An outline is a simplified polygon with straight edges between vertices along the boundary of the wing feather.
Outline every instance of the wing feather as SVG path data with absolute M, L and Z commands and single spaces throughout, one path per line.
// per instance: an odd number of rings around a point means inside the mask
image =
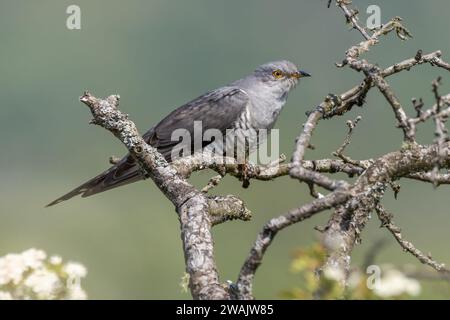
M 144 135 L 144 137 L 148 143 L 155 147 L 170 161 L 170 154 L 173 147 L 180 142 L 172 140 L 172 133 L 178 129 L 186 129 L 189 133 L 191 138 L 191 153 L 197 151 L 194 143 L 194 139 L 200 139 L 201 142 L 203 137 L 198 137 L 199 134 L 204 132 L 209 129 L 217 129 L 224 134 L 227 129 L 231 129 L 240 115 L 245 109 L 249 102 L 249 98 L 246 92 L 237 87 L 225 87 L 212 91 L 199 97 L 175 110 Z M 199 121 L 202 130 L 199 132 L 194 131 L 194 121 Z M 201 147 L 208 145 L 212 141 L 204 141 Z
M 151 145 L 157 148 L 169 162 L 172 150 L 180 141 L 172 141 L 172 132 L 177 129 L 186 129 L 190 134 L 192 139 L 191 152 L 195 151 L 194 139 L 200 138 L 194 136 L 194 121 L 201 121 L 202 133 L 209 129 L 218 129 L 224 134 L 227 129 L 231 129 L 236 121 L 249 103 L 249 98 L 246 92 L 237 87 L 230 86 L 218 89 L 201 96 L 180 107 L 171 113 L 143 135 L 144 139 Z M 117 187 L 143 179 L 144 177 L 140 171 L 138 166 L 130 155 L 126 155 L 119 163 L 49 204 L 50 206 L 69 199 L 80 194 L 85 197 Z M 210 143 L 207 141 L 201 146 L 204 147 Z

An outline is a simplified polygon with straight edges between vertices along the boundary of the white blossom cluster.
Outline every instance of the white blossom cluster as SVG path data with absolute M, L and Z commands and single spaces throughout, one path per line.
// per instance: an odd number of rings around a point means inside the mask
M 419 281 L 409 277 L 403 272 L 390 265 L 384 265 L 379 267 L 380 272 L 379 276 L 372 279 L 374 285 L 369 285 L 370 280 L 366 280 L 367 287 L 372 290 L 377 297 L 383 299 L 394 299 L 405 295 L 414 297 L 419 295 L 421 291 L 421 286 Z M 365 278 L 360 270 L 358 269 L 351 270 L 348 276 L 339 268 L 334 268 L 329 266 L 323 270 L 324 276 L 328 279 L 343 283 L 347 277 L 347 287 L 351 290 L 355 290 Z
M 407 277 L 404 273 L 400 271 L 393 268 L 388 268 L 390 269 L 385 270 L 379 282 L 375 284 L 374 290 L 377 295 L 384 298 L 388 298 L 393 297 L 400 296 L 405 294 L 411 296 L 418 296 L 421 291 L 421 286 L 419 282 L 415 279 Z
M 78 300 L 83 300 L 88 298 L 80 283 L 82 278 L 86 277 L 87 271 L 85 267 L 79 263 L 71 262 L 63 263 L 62 257 L 56 256 L 52 256 L 48 257 L 44 251 L 35 249 L 30 249 L 18 254 L 8 254 L 0 258 L 0 300 L 22 299 L 29 300 L 61 300 L 65 299 Z

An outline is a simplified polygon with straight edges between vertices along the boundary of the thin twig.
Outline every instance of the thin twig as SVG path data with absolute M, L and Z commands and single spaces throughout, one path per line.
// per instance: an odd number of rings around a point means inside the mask
M 352 135 L 354 129 L 358 123 L 362 118 L 363 117 L 359 116 L 353 120 L 349 120 L 345 123 L 348 127 L 348 132 L 341 146 L 334 152 L 333 151 L 333 155 L 338 157 L 347 163 L 353 164 L 353 165 L 361 167 L 361 164 L 357 161 L 350 158 L 344 155 L 343 153 L 346 147 L 350 144 Z
M 439 272 L 442 272 L 446 274 L 450 274 L 450 270 L 445 268 L 445 264 L 439 263 L 432 259 L 430 255 L 426 255 L 419 250 L 410 242 L 404 239 L 403 238 L 400 228 L 395 225 L 392 221 L 392 214 L 388 213 L 381 205 L 377 205 L 376 210 L 377 214 L 382 224 L 381 226 L 387 228 L 391 233 L 403 249 L 404 250 L 410 253 L 418 259 L 422 263 L 430 266 Z
M 252 288 L 254 276 L 258 267 L 261 263 L 265 252 L 278 232 L 289 226 L 304 220 L 315 214 L 344 202 L 350 196 L 345 192 L 335 192 L 324 197 L 315 200 L 308 204 L 292 210 L 281 216 L 272 219 L 266 223 L 263 229 L 259 234 L 244 264 L 241 269 L 236 285 L 239 294 L 238 299 L 252 299 Z
M 360 26 L 358 22 L 357 12 L 347 7 L 351 2 L 352 1 L 346 0 L 336 0 L 336 3 L 338 7 L 342 10 L 347 20 L 347 23 L 351 23 L 352 27 L 359 31 L 366 40 L 370 39 L 371 37 L 367 32 L 364 27 Z M 330 6 L 331 2 L 331 0 L 328 4 L 328 8 Z
M 216 186 L 218 185 L 223 178 L 225 176 L 221 175 L 217 175 L 212 177 L 211 177 L 207 184 L 204 188 L 201 189 L 201 192 L 206 193 L 207 193 Z

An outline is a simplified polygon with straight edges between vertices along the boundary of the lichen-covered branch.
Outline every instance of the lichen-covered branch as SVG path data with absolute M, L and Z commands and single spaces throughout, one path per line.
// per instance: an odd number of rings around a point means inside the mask
M 448 144 L 442 137 L 446 132 L 442 129 L 435 134 L 442 138 L 434 144 L 429 146 L 419 146 L 415 140 L 416 129 L 415 125 L 437 115 L 440 111 L 438 101 L 432 111 L 421 112 L 422 105 L 418 104 L 414 105 L 418 113 L 418 119 L 408 117 L 403 107 L 392 88 L 384 78 L 417 65 L 427 63 L 448 70 L 448 64 L 440 59 L 441 53 L 437 51 L 427 55 L 423 55 L 421 50 L 417 52 L 415 57 L 396 64 L 383 70 L 368 61 L 360 59 L 360 55 L 379 42 L 379 36 L 394 31 L 403 41 L 410 35 L 409 31 L 403 27 L 399 18 L 395 18 L 374 32 L 370 38 L 349 49 L 346 54 L 346 58 L 339 67 L 347 65 L 358 72 L 363 70 L 365 77 L 364 82 L 368 91 L 373 86 L 377 87 L 392 107 L 399 126 L 403 131 L 404 141 L 408 143 L 398 152 L 385 155 L 374 161 L 367 167 L 363 165 L 364 171 L 352 187 L 353 197 L 344 205 L 337 207 L 325 230 L 323 242 L 329 250 L 329 257 L 325 266 L 339 269 L 345 273 L 350 269 L 350 256 L 354 245 L 359 242 L 361 232 L 371 213 L 378 205 L 388 185 L 392 185 L 392 181 L 404 177 L 425 181 L 429 180 L 434 181 L 437 176 L 436 169 L 436 158 L 440 161 L 439 168 L 448 168 Z M 446 182 L 446 176 L 439 173 L 439 180 Z M 417 158 L 422 161 L 416 162 Z M 439 101 L 443 102 L 439 96 Z
M 241 269 L 236 285 L 238 294 L 236 298 L 248 300 L 253 298 L 252 289 L 253 280 L 257 269 L 261 263 L 266 250 L 269 246 L 277 233 L 287 227 L 304 220 L 315 214 L 343 203 L 350 195 L 343 190 L 335 192 L 322 198 L 317 199 L 312 202 L 297 208 L 293 209 L 279 217 L 273 218 L 264 225 L 263 230 L 259 233 L 255 242 L 252 247 L 248 256 Z
M 252 295 L 252 283 L 254 275 L 263 258 L 265 252 L 277 233 L 286 227 L 308 218 L 314 214 L 335 207 L 335 211 L 324 232 L 323 242 L 330 254 L 326 267 L 339 269 L 348 272 L 350 265 L 350 257 L 354 244 L 358 242 L 359 236 L 369 217 L 369 213 L 374 210 L 382 197 L 389 182 L 419 171 L 425 171 L 433 168 L 433 160 L 437 153 L 437 145 L 423 146 L 418 145 L 405 150 L 389 153 L 375 160 L 364 172 L 353 185 L 343 186 L 337 190 L 304 206 L 294 209 L 279 217 L 271 219 L 264 227 L 258 236 L 240 273 L 237 284 L 240 299 L 249 299 Z M 450 166 L 450 158 L 445 161 L 445 166 Z
M 213 226 L 224 222 L 236 219 L 246 221 L 250 220 L 252 216 L 251 211 L 247 208 L 242 200 L 237 197 L 233 195 L 228 195 L 223 197 L 219 196 L 207 197 L 209 207 L 209 211 L 211 222 Z
M 348 272 L 350 265 L 350 255 L 355 244 L 358 243 L 360 234 L 369 218 L 370 213 L 375 209 L 385 192 L 387 185 L 393 180 L 399 179 L 403 177 L 407 177 L 415 173 L 433 169 L 433 160 L 439 150 L 435 144 L 427 146 L 414 145 L 411 148 L 389 153 L 375 160 L 364 172 L 351 187 L 350 192 L 353 196 L 344 205 L 337 207 L 325 230 L 323 240 L 324 244 L 330 252 L 330 256 L 327 262 L 327 266 L 339 269 Z M 450 166 L 450 158 L 446 158 L 445 163 L 446 168 Z
M 350 23 L 354 29 L 358 30 L 366 40 L 370 39 L 370 35 L 367 32 L 365 28 L 361 26 L 358 22 L 358 12 L 347 7 L 351 2 L 352 1 L 346 0 L 336 0 L 336 5 L 343 11 L 345 18 L 346 16 L 347 23 Z M 329 7 L 331 3 L 331 1 L 329 1 L 328 6 Z
M 376 208 L 389 185 L 393 186 L 396 179 L 405 178 L 446 182 L 449 178 L 444 174 L 430 176 L 436 162 L 436 156 L 440 155 L 440 168 L 449 166 L 448 152 L 444 154 L 441 150 L 448 150 L 448 144 L 444 146 L 442 138 L 440 147 L 436 144 L 425 146 L 418 145 L 415 141 L 416 124 L 443 112 L 442 117 L 446 119 L 447 113 L 435 106 L 432 111 L 425 111 L 417 118 L 409 118 L 403 106 L 390 85 L 386 82 L 385 78 L 424 63 L 450 70 L 449 65 L 441 59 L 441 52 L 437 51 L 424 55 L 420 49 L 413 58 L 407 59 L 384 69 L 359 58 L 363 53 L 369 51 L 370 47 L 378 43 L 381 36 L 393 31 L 403 40 L 411 36 L 410 32 L 403 26 L 398 16 L 370 34 L 358 24 L 357 11 L 349 8 L 350 1 L 337 0 L 336 5 L 343 11 L 348 23 L 362 34 L 365 40 L 347 50 L 345 60 L 338 67 L 348 65 L 354 70 L 363 72 L 365 77 L 362 83 L 339 95 L 329 94 L 322 103 L 310 112 L 301 132 L 297 139 L 290 166 L 287 168 L 291 177 L 307 183 L 313 196 L 318 197 L 311 204 L 303 206 L 288 213 L 289 217 L 308 215 L 322 210 L 313 211 L 309 206 L 334 198 L 337 194 L 345 196 L 326 208 L 334 207 L 334 212 L 323 233 L 323 242 L 328 249 L 329 255 L 325 267 L 337 268 L 341 271 L 347 272 L 350 267 L 350 256 L 354 246 L 360 240 L 360 235 L 372 211 Z M 350 122 L 350 131 L 344 143 L 335 154 L 345 164 L 349 165 L 359 177 L 355 183 L 351 184 L 325 176 L 313 166 L 307 166 L 306 151 L 310 146 L 313 133 L 322 118 L 329 118 L 346 113 L 355 105 L 363 106 L 367 93 L 372 87 L 377 87 L 391 106 L 399 126 L 403 130 L 405 145 L 404 149 L 373 159 L 356 161 L 344 155 L 343 151 L 350 141 L 350 136 L 356 123 Z M 286 226 L 303 219 L 288 219 L 283 215 L 268 222 L 258 236 L 241 271 L 237 284 L 239 298 L 248 299 L 252 297 L 252 283 L 254 275 L 275 235 Z M 332 192 L 321 198 L 314 190 L 314 184 Z M 440 125 L 441 130 L 436 134 L 442 137 L 445 132 Z M 438 99 L 446 102 L 447 96 Z M 285 224 L 278 221 L 289 222 Z
M 411 36 L 409 30 L 404 27 L 400 18 L 396 17 L 375 30 L 368 30 L 359 24 L 357 10 L 351 8 L 349 0 L 335 0 L 336 5 L 343 13 L 348 23 L 363 36 L 363 41 L 349 48 L 342 63 L 336 65 L 340 68 L 347 66 L 361 74 L 362 78 L 357 85 L 338 95 L 328 94 L 322 102 L 310 112 L 296 140 L 291 162 L 287 162 L 284 156 L 266 166 L 250 163 L 245 164 L 245 172 L 235 159 L 214 158 L 209 154 L 197 155 L 180 159 L 170 164 L 152 147 L 143 140 L 132 121 L 118 109 L 119 96 L 111 96 L 106 99 L 99 99 L 87 93 L 79 99 L 89 107 L 94 118 L 92 122 L 112 132 L 127 148 L 129 152 L 165 195 L 174 205 L 179 216 L 186 268 L 190 278 L 190 289 L 194 299 L 254 299 L 252 290 L 255 274 L 277 233 L 318 213 L 331 209 L 332 213 L 327 225 L 322 231 L 322 241 L 329 254 L 323 268 L 336 269 L 345 276 L 350 268 L 351 254 L 355 245 L 359 243 L 362 232 L 373 211 L 377 211 L 385 227 L 391 232 L 402 247 L 423 262 L 438 270 L 447 272 L 443 265 L 428 257 L 403 238 L 398 227 L 394 225 L 381 205 L 381 200 L 390 185 L 396 194 L 398 190 L 397 181 L 403 178 L 432 183 L 436 186 L 450 183 L 450 140 L 445 125 L 450 113 L 450 95 L 439 94 L 440 77 L 432 86 L 436 101 L 427 110 L 422 100 L 413 99 L 415 115 L 411 116 L 386 78 L 417 66 L 427 64 L 450 72 L 450 64 L 443 60 L 441 50 L 425 54 L 420 50 L 412 57 L 383 68 L 361 56 L 380 43 L 382 36 L 394 31 L 402 41 Z M 250 220 L 251 213 L 242 200 L 234 195 L 214 196 L 208 194 L 227 174 L 248 183 L 251 179 L 266 181 L 286 176 L 307 184 L 313 199 L 309 202 L 271 219 L 263 226 L 242 266 L 236 283 L 224 285 L 220 282 L 214 258 L 214 250 L 211 232 L 212 226 L 232 220 Z M 333 155 L 337 158 L 306 160 L 306 151 L 312 147 L 312 138 L 322 119 L 329 119 L 346 114 L 355 106 L 365 106 L 368 91 L 376 87 L 387 102 L 403 134 L 403 141 L 399 141 L 399 149 L 372 159 L 355 160 L 343 153 L 360 118 L 347 122 L 349 131 L 343 143 Z M 428 145 L 420 145 L 416 139 L 417 127 L 426 121 L 435 121 L 435 139 Z M 217 173 L 201 191 L 197 189 L 187 180 L 194 172 L 209 169 Z M 340 172 L 353 179 L 336 179 L 334 173 Z M 326 190 L 324 196 L 317 191 L 317 186 Z M 112 164 L 118 160 L 111 158 Z
M 417 180 L 434 184 L 436 187 L 443 184 L 450 184 L 450 174 L 448 173 L 436 174 L 433 172 L 417 172 L 419 173 L 414 173 L 407 176 L 407 178 Z
M 99 99 L 86 92 L 79 100 L 89 107 L 93 117 L 92 123 L 99 125 L 113 133 L 127 148 L 130 153 L 138 162 L 159 188 L 174 205 L 178 213 L 181 227 L 181 234 L 186 264 L 186 270 L 190 277 L 190 287 L 192 295 L 195 299 L 229 299 L 229 294 L 219 282 L 219 277 L 214 259 L 213 241 L 211 233 L 211 223 L 210 211 L 217 212 L 218 200 L 213 201 L 214 205 L 210 208 L 211 201 L 204 194 L 197 190 L 178 173 L 154 148 L 147 144 L 139 134 L 137 128 L 131 120 L 118 109 L 119 96 L 113 95 L 105 99 Z
M 188 178 L 193 172 L 209 169 L 216 171 L 221 175 L 228 174 L 237 178 L 240 178 L 242 174 L 238 162 L 234 159 L 226 159 L 225 164 L 221 164 L 222 158 L 216 158 L 206 154 L 204 156 L 188 157 L 177 160 L 172 165 L 181 176 Z M 289 171 L 292 167 L 294 163 L 284 163 L 286 157 L 282 156 L 280 160 L 268 165 L 257 165 L 250 162 L 247 165 L 247 178 L 264 181 L 274 180 L 279 177 L 289 175 Z M 319 173 L 336 173 L 340 172 L 345 173 L 350 176 L 356 175 L 362 172 L 361 168 L 337 159 L 318 159 L 316 160 L 302 160 L 300 165 L 304 168 Z

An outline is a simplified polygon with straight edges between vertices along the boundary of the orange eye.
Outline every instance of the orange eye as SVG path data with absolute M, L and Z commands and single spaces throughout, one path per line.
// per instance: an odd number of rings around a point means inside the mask
M 284 75 L 284 73 L 280 70 L 276 69 L 278 70 L 274 70 L 272 73 L 273 77 L 277 79 L 279 79 L 283 77 Z

